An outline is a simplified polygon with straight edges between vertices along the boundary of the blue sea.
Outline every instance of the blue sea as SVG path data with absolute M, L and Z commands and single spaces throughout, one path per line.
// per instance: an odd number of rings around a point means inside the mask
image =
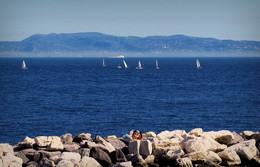
M 105 137 L 109 135 L 123 136 L 133 129 L 138 129 L 144 132 L 151 131 L 158 133 L 164 130 L 172 130 L 179 129 L 189 131 L 194 128 L 201 128 L 205 131 L 228 130 L 240 133 L 245 130 L 260 131 L 260 58 L 199 58 L 203 69 L 196 69 L 196 58 L 157 58 L 160 67 L 159 71 L 155 69 L 155 58 L 128 58 L 124 59 L 130 67 L 126 69 L 116 69 L 117 64 L 123 65 L 122 59 L 114 58 L 105 58 L 106 68 L 102 67 L 102 58 L 0 58 L 0 143 L 7 142 L 13 144 L 21 141 L 27 136 L 31 137 L 42 136 L 59 136 L 70 132 L 73 136 L 83 133 L 91 133 L 93 137 L 99 135 Z M 135 70 L 139 59 L 144 66 L 144 70 Z M 28 70 L 21 70 L 22 59 L 26 62 Z

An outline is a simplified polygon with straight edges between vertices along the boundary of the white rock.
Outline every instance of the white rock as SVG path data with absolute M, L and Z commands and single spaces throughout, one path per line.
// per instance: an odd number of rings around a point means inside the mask
M 59 161 L 59 162 L 56 167 L 74 167 L 74 166 L 73 162 L 72 162 L 68 160 L 63 160 Z
M 230 166 L 235 165 L 237 165 L 241 164 L 241 160 L 240 158 L 234 150 L 230 149 L 226 149 L 223 151 L 218 153 L 218 154 L 226 164 Z
M 26 136 L 23 141 L 24 142 L 31 143 L 29 144 L 34 144 L 35 142 L 35 140 L 34 139 L 27 136 Z
M 12 164 L 16 164 L 20 166 L 22 166 L 23 161 L 22 159 L 15 156 L 11 153 L 8 153 L 4 156 L 0 157 L 0 161 L 2 158 L 2 163 L 3 167 L 8 167 Z
M 214 140 L 210 138 L 203 136 L 204 137 L 199 137 L 192 139 L 189 140 L 184 143 L 185 150 L 189 153 L 193 152 L 204 151 L 212 151 L 216 152 L 217 151 L 221 151 L 228 147 L 226 145 L 222 145 L 217 142 Z
M 80 167 L 102 167 L 95 159 L 91 157 L 83 156 L 80 162 Z
M 194 129 L 189 132 L 189 135 L 194 135 L 198 137 L 202 135 L 203 133 L 203 129 L 201 128 L 196 128 Z
M 234 141 L 234 136 L 232 132 L 226 130 L 223 130 L 219 131 L 215 131 L 205 132 L 204 131 L 203 136 L 205 136 L 209 137 L 221 143 L 227 144 L 228 143 L 232 141 L 233 139 Z
M 177 130 L 171 131 L 165 130 L 167 131 L 164 131 L 158 134 L 157 137 L 160 139 L 164 140 L 164 139 L 179 138 L 184 139 L 182 138 L 186 136 L 186 134 L 187 134 L 185 130 Z
M 118 163 L 112 167 L 133 167 L 132 164 L 132 162 L 130 161 L 126 162 L 124 162 Z
M 7 143 L 1 143 L 0 146 L 0 156 L 6 155 L 8 153 L 14 154 L 13 147 Z
M 184 156 L 185 154 L 183 150 L 181 148 L 180 150 L 174 151 L 171 150 L 166 153 L 166 155 L 167 159 L 174 160 L 178 159 Z
M 48 137 L 48 141 L 51 141 L 47 148 L 47 150 L 52 151 L 62 151 L 64 148 L 64 146 L 62 142 L 60 137 L 54 136 L 50 136 L 52 137 Z
M 156 134 L 154 132 L 150 131 L 148 132 L 147 132 L 144 134 L 142 135 L 145 137 L 150 137 L 155 138 L 156 136 Z
M 185 157 L 189 158 L 191 161 L 206 161 L 207 159 L 208 151 L 195 151 L 197 152 L 193 152 L 185 155 Z
M 81 155 L 79 153 L 69 152 L 63 152 L 59 158 L 61 160 L 67 160 L 71 161 L 74 160 L 76 162 L 80 162 L 81 158 Z
M 34 140 L 36 144 L 40 147 L 47 147 L 51 142 L 52 141 L 48 141 L 48 137 L 46 136 L 37 136 L 39 137 L 35 137 Z
M 249 137 L 255 133 L 252 131 L 243 131 L 241 134 L 244 138 Z
M 255 147 L 256 141 L 254 139 L 250 139 L 252 140 L 244 141 L 242 142 L 229 147 L 226 149 L 233 150 L 240 156 L 240 157 L 245 159 L 250 160 L 251 160 L 255 155 L 256 157 L 257 151 L 256 145 Z
M 178 158 L 180 159 L 176 159 L 178 160 L 176 161 L 180 167 L 193 167 L 192 161 L 188 158 Z
M 222 161 L 222 160 L 217 153 L 210 151 L 209 150 L 207 157 L 207 159 L 205 160 L 210 161 L 216 164 L 220 164 Z

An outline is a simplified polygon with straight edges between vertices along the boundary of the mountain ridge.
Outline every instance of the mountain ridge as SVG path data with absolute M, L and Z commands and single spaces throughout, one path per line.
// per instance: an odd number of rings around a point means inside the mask
M 209 37 L 208 38 L 187 36 L 181 34 L 166 36 L 157 35 L 144 37 L 132 36 L 119 36 L 109 35 L 97 32 L 83 32 L 81 33 L 62 33 L 58 34 L 54 33 L 48 34 L 35 34 L 23 40 L 19 41 L 0 42 L 0 54 L 13 53 L 47 53 L 68 52 L 72 53 L 89 52 L 127 52 L 150 53 L 158 53 L 181 52 L 253 52 L 260 53 L 260 41 L 251 41 L 243 40 L 239 41 L 231 40 L 221 40 Z

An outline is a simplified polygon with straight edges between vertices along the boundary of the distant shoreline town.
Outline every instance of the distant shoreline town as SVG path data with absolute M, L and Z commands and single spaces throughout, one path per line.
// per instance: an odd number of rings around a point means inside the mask
M 128 57 L 159 57 L 163 56 L 168 57 L 191 57 L 199 55 L 203 57 L 227 57 L 225 56 L 234 57 L 260 57 L 260 41 L 245 41 L 225 40 L 221 40 L 213 38 L 208 38 L 192 37 L 183 35 L 161 36 L 155 36 L 141 37 L 131 36 L 125 37 L 108 35 L 100 33 L 87 32 L 88 33 L 49 34 L 45 35 L 41 34 L 33 35 L 21 41 L 13 41 L 6 42 L 4 41 L 0 42 L 0 57 L 21 57 L 25 56 L 34 57 L 113 57 L 121 55 L 125 55 Z

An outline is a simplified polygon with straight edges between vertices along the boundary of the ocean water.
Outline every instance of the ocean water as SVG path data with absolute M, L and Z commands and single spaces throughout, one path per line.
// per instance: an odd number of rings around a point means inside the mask
M 0 143 L 7 142 L 13 144 L 22 141 L 24 137 L 49 136 L 58 136 L 68 133 L 75 135 L 82 133 L 91 133 L 93 137 L 99 135 L 105 137 L 109 135 L 123 136 L 133 129 L 138 129 L 144 132 L 151 131 L 158 133 L 164 130 L 171 130 L 180 129 L 188 131 L 199 127 L 206 131 L 226 129 L 232 131 L 241 132 L 245 130 L 260 131 L 260 58 L 199 58 L 204 69 L 197 69 L 195 64 L 196 58 L 157 58 L 160 66 L 159 70 L 155 70 L 155 58 L 125 58 L 130 68 L 126 69 L 116 69 L 117 64 L 123 65 L 122 59 L 105 58 L 105 62 L 109 66 L 102 68 L 102 58 L 24 58 L 29 69 L 25 70 L 20 69 L 23 58 L 0 58 Z M 144 70 L 136 70 L 138 59 L 144 64 Z

